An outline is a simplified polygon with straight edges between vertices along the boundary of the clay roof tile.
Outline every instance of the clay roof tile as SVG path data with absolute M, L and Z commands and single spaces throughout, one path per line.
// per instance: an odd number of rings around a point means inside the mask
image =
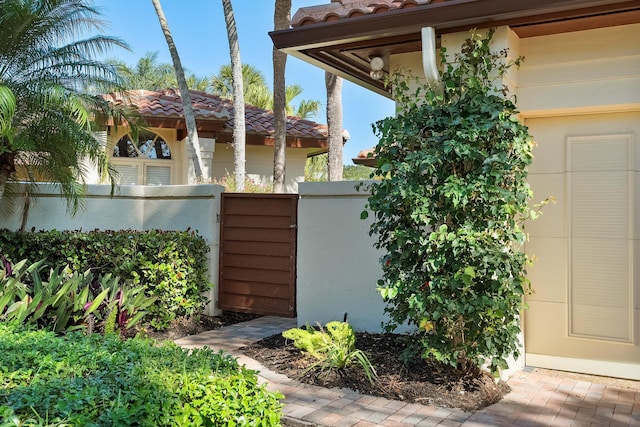
M 357 17 L 377 13 L 381 13 L 430 3 L 433 0 L 334 0 L 329 4 L 325 4 L 300 8 L 294 15 L 291 21 L 291 27 L 297 27 L 307 25 Z
M 114 103 L 136 107 L 143 117 L 170 118 L 183 118 L 182 102 L 179 91 L 175 89 L 156 91 L 139 90 L 101 95 L 104 99 Z M 233 102 L 215 95 L 197 91 L 190 91 L 196 120 L 208 120 L 225 121 L 224 128 L 231 131 L 234 127 Z M 274 133 L 273 112 L 250 105 L 245 106 L 245 118 L 246 132 L 268 136 Z M 287 135 L 292 136 L 310 138 L 326 139 L 328 134 L 326 125 L 319 124 L 314 122 L 296 117 L 291 116 L 287 117 Z

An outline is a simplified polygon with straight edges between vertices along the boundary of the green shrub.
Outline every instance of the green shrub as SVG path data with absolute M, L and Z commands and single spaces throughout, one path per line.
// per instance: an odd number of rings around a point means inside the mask
M 377 283 L 391 320 L 386 325 L 388 332 L 406 323 L 416 327 L 404 357 L 410 359 L 416 357 L 433 358 L 460 368 L 479 366 L 487 361 L 493 371 L 506 366 L 506 359 L 510 354 L 518 355 L 519 314 L 523 306 L 523 295 L 530 289 L 525 270 L 528 260 L 522 249 L 525 240 L 524 221 L 535 216 L 528 204 L 532 195 L 526 179 L 531 161 L 533 142 L 526 127 L 518 119 L 516 110 L 500 80 L 511 66 L 518 64 L 508 60 L 506 51 L 493 53 L 490 48 L 492 32 L 486 37 L 474 33 L 465 43 L 453 63 L 446 63 L 443 55 L 443 87 L 439 90 L 424 83 L 413 84 L 400 74 L 391 82 L 398 105 L 398 115 L 376 122 L 375 129 L 381 140 L 375 149 L 378 171 L 387 178 L 372 184 L 368 206 L 375 215 L 370 234 L 377 236 L 376 247 L 387 252 L 382 259 L 383 278 Z
M 29 330 L 0 324 L 0 425 L 145 426 L 212 426 L 217 425 L 278 426 L 281 413 L 280 395 L 268 392 L 264 385 L 258 385 L 256 373 L 241 366 L 231 357 L 205 349 L 184 350 L 169 341 L 160 343 L 138 338 L 124 341 L 112 336 L 87 335 L 75 331 L 60 338 L 51 332 Z
M 145 294 L 156 299 L 156 303 L 149 307 L 149 315 L 144 319 L 157 329 L 167 328 L 174 318 L 200 314 L 209 301 L 203 294 L 213 286 L 208 279 L 207 255 L 209 247 L 203 238 L 192 231 L 149 231 L 141 232 L 129 230 L 123 231 L 48 231 L 19 233 L 5 230 L 0 233 L 0 252 L 13 262 L 25 259 L 32 263 L 45 258 L 47 265 L 60 271 L 67 266 L 72 271 L 83 272 L 89 270 L 96 276 L 112 275 L 120 278 L 129 287 L 144 286 Z
M 369 381 L 373 382 L 376 376 L 376 372 L 365 353 L 355 347 L 356 338 L 352 327 L 346 322 L 333 321 L 326 324 L 325 328 L 320 327 L 316 329 L 309 326 L 305 328 L 293 328 L 283 332 L 282 337 L 293 340 L 296 348 L 308 353 L 320 361 L 316 364 L 309 369 L 319 366 L 322 371 L 336 371 L 341 375 L 347 366 L 355 364 L 362 368 Z

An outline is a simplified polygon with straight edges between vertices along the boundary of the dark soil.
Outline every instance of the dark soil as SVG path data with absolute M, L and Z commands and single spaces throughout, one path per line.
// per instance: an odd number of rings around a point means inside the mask
M 448 366 L 433 362 L 420 361 L 407 366 L 398 359 L 405 346 L 401 335 L 387 334 L 356 333 L 356 347 L 365 353 L 378 373 L 373 385 L 361 369 L 354 365 L 341 372 L 336 372 L 313 367 L 318 361 L 312 357 L 304 354 L 279 334 L 264 339 L 241 349 L 244 354 L 260 362 L 268 368 L 304 383 L 331 388 L 347 388 L 364 394 L 409 402 L 474 411 L 497 402 L 510 390 L 505 382 L 496 383 L 489 373 L 480 371 L 464 374 Z M 161 340 L 168 339 L 172 340 L 256 318 L 258 315 L 230 312 L 224 312 L 218 316 L 205 316 L 176 320 L 166 331 L 156 331 L 150 328 L 142 328 L 138 331 L 152 338 Z
M 399 360 L 399 354 L 405 346 L 401 336 L 394 334 L 382 334 L 356 333 L 356 347 L 365 353 L 377 372 L 377 379 L 372 384 L 362 370 L 353 365 L 340 372 L 315 367 L 317 360 L 295 348 L 292 342 L 279 335 L 274 335 L 241 349 L 244 354 L 260 362 L 268 368 L 304 383 L 333 388 L 347 388 L 364 394 L 396 400 L 472 411 L 480 409 L 497 402 L 510 390 L 507 384 L 503 382 L 496 383 L 488 372 L 478 370 L 464 374 L 452 367 L 435 362 L 419 361 L 407 366 Z

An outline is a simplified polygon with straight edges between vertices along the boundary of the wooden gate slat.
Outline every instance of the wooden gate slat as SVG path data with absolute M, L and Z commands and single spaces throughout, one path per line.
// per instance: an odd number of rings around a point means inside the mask
M 232 290 L 226 293 L 225 295 L 240 295 L 251 296 L 270 297 L 280 299 L 288 299 L 289 295 L 289 291 L 288 286 L 284 285 L 280 286 L 274 286 L 270 284 L 251 282 L 232 280 L 228 280 L 227 284 L 232 285 Z
M 225 241 L 221 238 L 221 246 L 222 244 L 221 253 L 224 248 L 225 253 L 254 255 L 275 256 L 282 256 L 289 257 L 291 254 L 291 245 L 288 243 L 258 242 Z
M 289 228 L 285 229 L 261 228 L 255 228 L 226 228 L 225 231 L 224 242 L 231 241 L 263 242 L 280 242 L 287 243 L 291 235 Z
M 274 256 L 238 254 L 227 253 L 225 256 L 225 266 L 230 267 L 255 268 L 269 270 L 273 270 L 290 271 L 290 260 L 289 256 Z

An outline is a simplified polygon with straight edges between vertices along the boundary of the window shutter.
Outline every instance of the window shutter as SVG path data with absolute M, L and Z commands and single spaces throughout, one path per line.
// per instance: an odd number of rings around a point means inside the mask
M 119 172 L 118 183 L 121 185 L 134 185 L 138 184 L 138 165 L 131 165 L 113 164 L 112 162 L 112 166 Z
M 171 167 L 165 166 L 149 166 L 149 164 L 146 168 L 146 178 L 145 185 L 171 185 Z

